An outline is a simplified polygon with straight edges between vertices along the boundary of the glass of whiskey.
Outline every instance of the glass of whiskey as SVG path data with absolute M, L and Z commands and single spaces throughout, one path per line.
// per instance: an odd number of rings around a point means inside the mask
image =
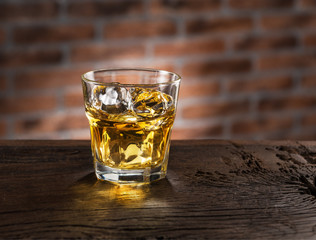
M 181 78 L 178 74 L 162 70 L 148 69 L 107 69 L 88 72 L 82 75 L 82 82 L 86 116 L 89 120 L 91 139 L 91 147 L 94 160 L 95 173 L 98 179 L 105 180 L 116 183 L 147 183 L 164 178 L 167 172 L 171 131 L 175 117 L 180 82 Z

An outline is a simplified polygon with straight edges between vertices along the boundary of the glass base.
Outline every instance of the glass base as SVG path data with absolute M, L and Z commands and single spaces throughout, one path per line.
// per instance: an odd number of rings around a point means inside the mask
M 153 169 L 150 168 L 134 170 L 132 169 L 126 170 L 122 170 L 108 167 L 100 164 L 99 162 L 95 161 L 95 172 L 98 179 L 122 184 L 139 183 L 149 183 L 166 177 L 166 170 L 163 170 L 161 166 L 157 167 Z

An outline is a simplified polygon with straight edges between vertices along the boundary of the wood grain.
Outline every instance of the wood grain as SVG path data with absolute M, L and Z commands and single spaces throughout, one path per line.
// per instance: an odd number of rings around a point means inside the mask
M 147 185 L 132 186 L 128 185 L 119 186 L 96 180 L 93 170 L 89 141 L 0 141 L 0 239 L 12 238 L 60 238 L 147 239 L 180 239 L 184 238 L 197 239 L 316 239 L 316 189 L 315 185 L 316 167 L 316 142 L 296 142 L 276 141 L 257 142 L 202 140 L 200 141 L 173 141 L 171 147 L 168 175 L 166 179 Z

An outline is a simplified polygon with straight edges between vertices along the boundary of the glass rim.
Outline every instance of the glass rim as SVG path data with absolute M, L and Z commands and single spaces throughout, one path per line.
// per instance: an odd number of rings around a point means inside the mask
M 164 85 L 168 85 L 173 83 L 177 83 L 181 81 L 181 77 L 179 74 L 170 71 L 151 68 L 110 68 L 106 69 L 103 69 L 91 70 L 82 74 L 81 77 L 83 81 L 92 83 L 97 85 L 110 86 L 116 86 L 131 87 L 136 86 L 151 87 Z M 104 82 L 90 79 L 86 77 L 86 74 L 93 72 L 97 73 L 98 72 L 124 72 L 124 71 L 145 72 L 159 73 L 163 73 L 173 75 L 177 78 L 174 80 L 169 80 L 164 82 L 158 83 L 130 83 L 108 82 Z

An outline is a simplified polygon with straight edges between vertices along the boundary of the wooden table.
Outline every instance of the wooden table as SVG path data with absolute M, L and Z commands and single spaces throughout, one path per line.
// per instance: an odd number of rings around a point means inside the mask
M 168 178 L 149 185 L 135 187 L 126 185 L 122 186 L 114 185 L 96 180 L 93 170 L 89 141 L 0 141 L 0 213 L 0 239 L 15 238 L 94 238 L 113 239 L 132 238 L 167 239 L 200 238 L 234 239 L 316 239 L 316 189 L 315 184 L 316 168 L 316 142 L 292 142 L 281 141 L 251 142 L 205 140 L 201 141 L 172 141 L 168 174 Z

